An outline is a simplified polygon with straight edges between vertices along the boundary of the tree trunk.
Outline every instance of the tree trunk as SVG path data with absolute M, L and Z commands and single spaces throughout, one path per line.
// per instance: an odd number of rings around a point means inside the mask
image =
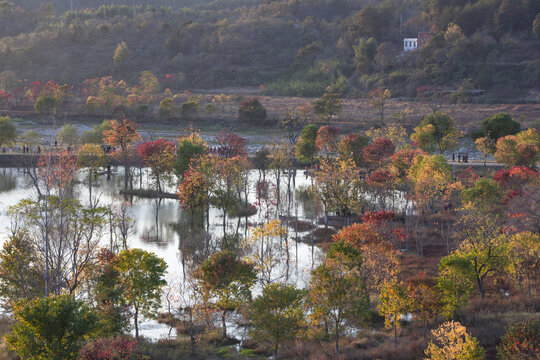
M 397 315 L 394 315 L 394 343 L 396 349 L 397 347 Z
M 135 310 L 134 317 L 135 335 L 135 336 L 138 341 L 139 337 L 138 318 L 138 310 L 139 310 L 137 306 L 134 306 Z
M 222 330 L 223 328 L 222 335 L 222 336 L 224 340 L 227 336 L 226 325 L 226 311 L 228 310 L 223 310 L 222 315 Z
M 279 344 L 276 340 L 276 343 L 274 347 L 274 360 L 278 360 L 278 352 Z

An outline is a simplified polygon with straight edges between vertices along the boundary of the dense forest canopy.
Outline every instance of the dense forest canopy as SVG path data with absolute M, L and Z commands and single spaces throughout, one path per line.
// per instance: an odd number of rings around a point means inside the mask
M 53 79 L 79 86 L 85 79 L 111 75 L 135 83 L 142 71 L 149 70 L 161 77 L 173 73 L 179 80 L 173 89 L 260 86 L 269 94 L 304 96 L 319 96 L 326 92 L 347 96 L 363 96 L 379 86 L 387 86 L 395 97 L 416 97 L 418 88 L 424 86 L 440 87 L 450 91 L 482 90 L 480 98 L 485 102 L 536 100 L 540 74 L 540 2 L 531 0 L 473 0 L 387 0 L 383 1 L 317 0 L 261 1 L 257 0 L 177 1 L 160 1 L 144 4 L 127 1 L 123 4 L 102 4 L 77 0 L 73 2 L 74 12 L 69 11 L 69 1 L 64 0 L 46 3 L 30 0 L 0 1 L 0 70 L 13 72 L 20 79 L 45 81 Z M 416 37 L 418 31 L 429 31 L 432 39 L 416 51 L 403 53 L 403 37 Z M 0 81 L 0 87 L 9 92 L 5 81 Z

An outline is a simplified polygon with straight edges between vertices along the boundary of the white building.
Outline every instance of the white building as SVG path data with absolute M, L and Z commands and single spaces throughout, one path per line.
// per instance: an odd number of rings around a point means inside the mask
M 418 39 L 416 38 L 404 38 L 404 46 L 403 48 L 404 52 L 408 52 L 417 49 L 418 45 Z

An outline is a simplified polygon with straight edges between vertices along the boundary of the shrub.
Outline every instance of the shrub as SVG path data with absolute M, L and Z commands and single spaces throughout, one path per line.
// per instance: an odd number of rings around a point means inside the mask
M 80 359 L 85 360 L 123 360 L 142 359 L 142 357 L 136 350 L 137 340 L 134 339 L 128 336 L 119 336 L 117 337 L 103 338 L 95 340 L 86 344 L 80 351 Z
M 267 117 L 267 111 L 259 101 L 255 98 L 251 98 L 246 100 L 240 105 L 239 112 L 239 119 L 240 121 L 252 124 L 257 124 L 264 123 Z
M 505 335 L 501 338 L 501 342 L 497 349 L 498 359 L 538 359 L 538 354 L 540 354 L 540 320 L 536 319 L 515 323 L 508 326 Z

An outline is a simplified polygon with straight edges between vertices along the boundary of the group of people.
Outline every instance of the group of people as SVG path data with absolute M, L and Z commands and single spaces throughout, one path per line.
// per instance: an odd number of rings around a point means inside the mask
M 24 145 L 25 146 L 18 146 L 15 148 L 11 146 L 10 145 L 9 149 L 5 147 L 2 147 L 2 153 L 5 154 L 9 152 L 9 154 L 11 154 L 15 151 L 16 152 L 21 152 L 21 150 L 23 154 L 29 153 L 40 154 L 41 152 L 41 148 L 40 146 L 34 147 L 32 147 Z
M 468 154 L 465 153 L 465 154 L 458 153 L 457 157 L 458 163 L 468 163 Z M 454 151 L 452 154 L 452 162 L 455 162 L 456 160 L 456 155 Z

